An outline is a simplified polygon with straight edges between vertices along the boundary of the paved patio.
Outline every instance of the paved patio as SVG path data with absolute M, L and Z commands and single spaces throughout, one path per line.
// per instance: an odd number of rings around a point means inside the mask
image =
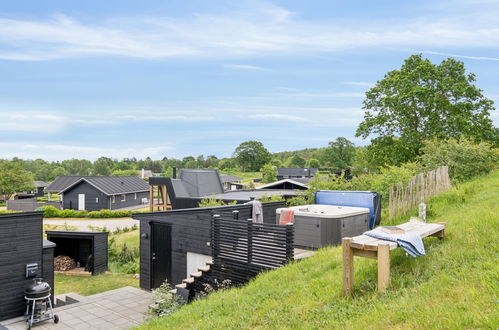
M 58 324 L 54 324 L 53 321 L 47 321 L 32 328 L 37 329 L 104 329 L 108 330 L 115 329 L 127 329 L 138 325 L 144 322 L 145 318 L 144 314 L 146 311 L 151 299 L 151 293 L 136 288 L 128 287 L 124 287 L 119 289 L 109 291 L 85 297 L 74 294 L 66 294 L 61 296 L 68 296 L 80 302 L 56 308 L 54 312 L 58 315 L 60 320 Z M 16 330 L 26 329 L 26 324 L 22 318 L 15 319 L 2 322 L 1 324 L 9 329 Z

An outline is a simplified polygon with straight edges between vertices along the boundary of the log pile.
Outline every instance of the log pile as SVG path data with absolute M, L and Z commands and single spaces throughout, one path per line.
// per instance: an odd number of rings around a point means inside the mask
M 54 270 L 57 271 L 66 271 L 71 270 L 76 268 L 76 264 L 74 260 L 67 256 L 63 256 L 61 255 L 54 258 Z

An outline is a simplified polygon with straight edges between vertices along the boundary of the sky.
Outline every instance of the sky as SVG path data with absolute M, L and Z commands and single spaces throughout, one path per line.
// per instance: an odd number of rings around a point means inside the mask
M 234 1 L 87 0 L 83 1 L 1 0 L 0 5 L 0 158 L 13 158 L 59 160 L 75 158 L 96 159 L 101 156 L 116 158 L 129 157 L 158 159 L 202 154 L 228 158 L 240 143 L 249 140 L 259 140 L 272 152 L 322 147 L 342 135 L 360 146 L 370 142 L 355 137 L 355 131 L 363 117 L 362 102 L 366 91 L 387 72 L 399 68 L 410 55 L 420 53 L 437 64 L 449 56 L 463 61 L 468 71 L 477 74 L 476 84 L 489 99 L 499 103 L 499 1 L 482 0 L 472 1 L 336 1 L 332 0 Z M 498 110 L 491 114 L 495 125 L 499 126 Z

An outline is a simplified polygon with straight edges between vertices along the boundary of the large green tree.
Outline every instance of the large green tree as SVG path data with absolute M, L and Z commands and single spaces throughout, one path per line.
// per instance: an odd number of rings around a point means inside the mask
M 112 171 L 114 165 L 114 161 L 110 158 L 106 157 L 99 157 L 93 164 L 93 170 L 94 168 L 93 174 L 98 175 L 106 176 L 110 174 Z
M 259 171 L 262 166 L 267 163 L 271 161 L 271 156 L 270 152 L 266 149 L 262 143 L 257 141 L 247 141 L 240 144 L 235 150 L 233 155 L 243 171 Z
M 354 143 L 343 137 L 338 137 L 336 140 L 329 142 L 329 147 L 325 148 L 322 154 L 321 159 L 322 163 L 327 164 L 337 169 L 346 169 L 352 165 L 355 154 L 355 147 Z
M 411 55 L 404 63 L 401 68 L 387 73 L 383 79 L 377 82 L 375 86 L 366 92 L 366 98 L 362 104 L 365 111 L 364 119 L 357 129 L 356 135 L 365 138 L 371 135 L 378 136 L 373 144 L 377 149 L 395 148 L 402 151 L 403 161 L 414 159 L 418 155 L 425 140 L 434 138 L 439 139 L 467 137 L 480 141 L 497 141 L 497 132 L 492 123 L 489 112 L 494 110 L 493 102 L 485 97 L 480 89 L 474 85 L 476 78 L 474 74 L 466 72 L 463 62 L 449 58 L 436 65 L 427 59 L 423 59 L 421 55 Z
M 10 199 L 13 194 L 17 192 L 29 191 L 34 188 L 33 183 L 33 177 L 32 173 L 24 170 L 22 164 L 18 162 L 10 161 L 4 161 L 0 160 L 0 195 L 3 195 L 6 200 Z

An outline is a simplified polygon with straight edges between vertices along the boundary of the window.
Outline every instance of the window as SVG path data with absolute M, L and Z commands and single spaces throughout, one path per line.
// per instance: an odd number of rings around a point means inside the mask
M 113 194 L 112 199 L 112 203 L 115 203 L 115 197 Z
M 137 197 L 137 193 L 134 193 L 134 198 L 136 201 Z
M 95 202 L 96 203 L 100 202 L 99 201 L 98 197 L 96 197 Z
M 124 194 L 121 195 L 121 200 L 122 202 L 126 201 L 126 195 Z

